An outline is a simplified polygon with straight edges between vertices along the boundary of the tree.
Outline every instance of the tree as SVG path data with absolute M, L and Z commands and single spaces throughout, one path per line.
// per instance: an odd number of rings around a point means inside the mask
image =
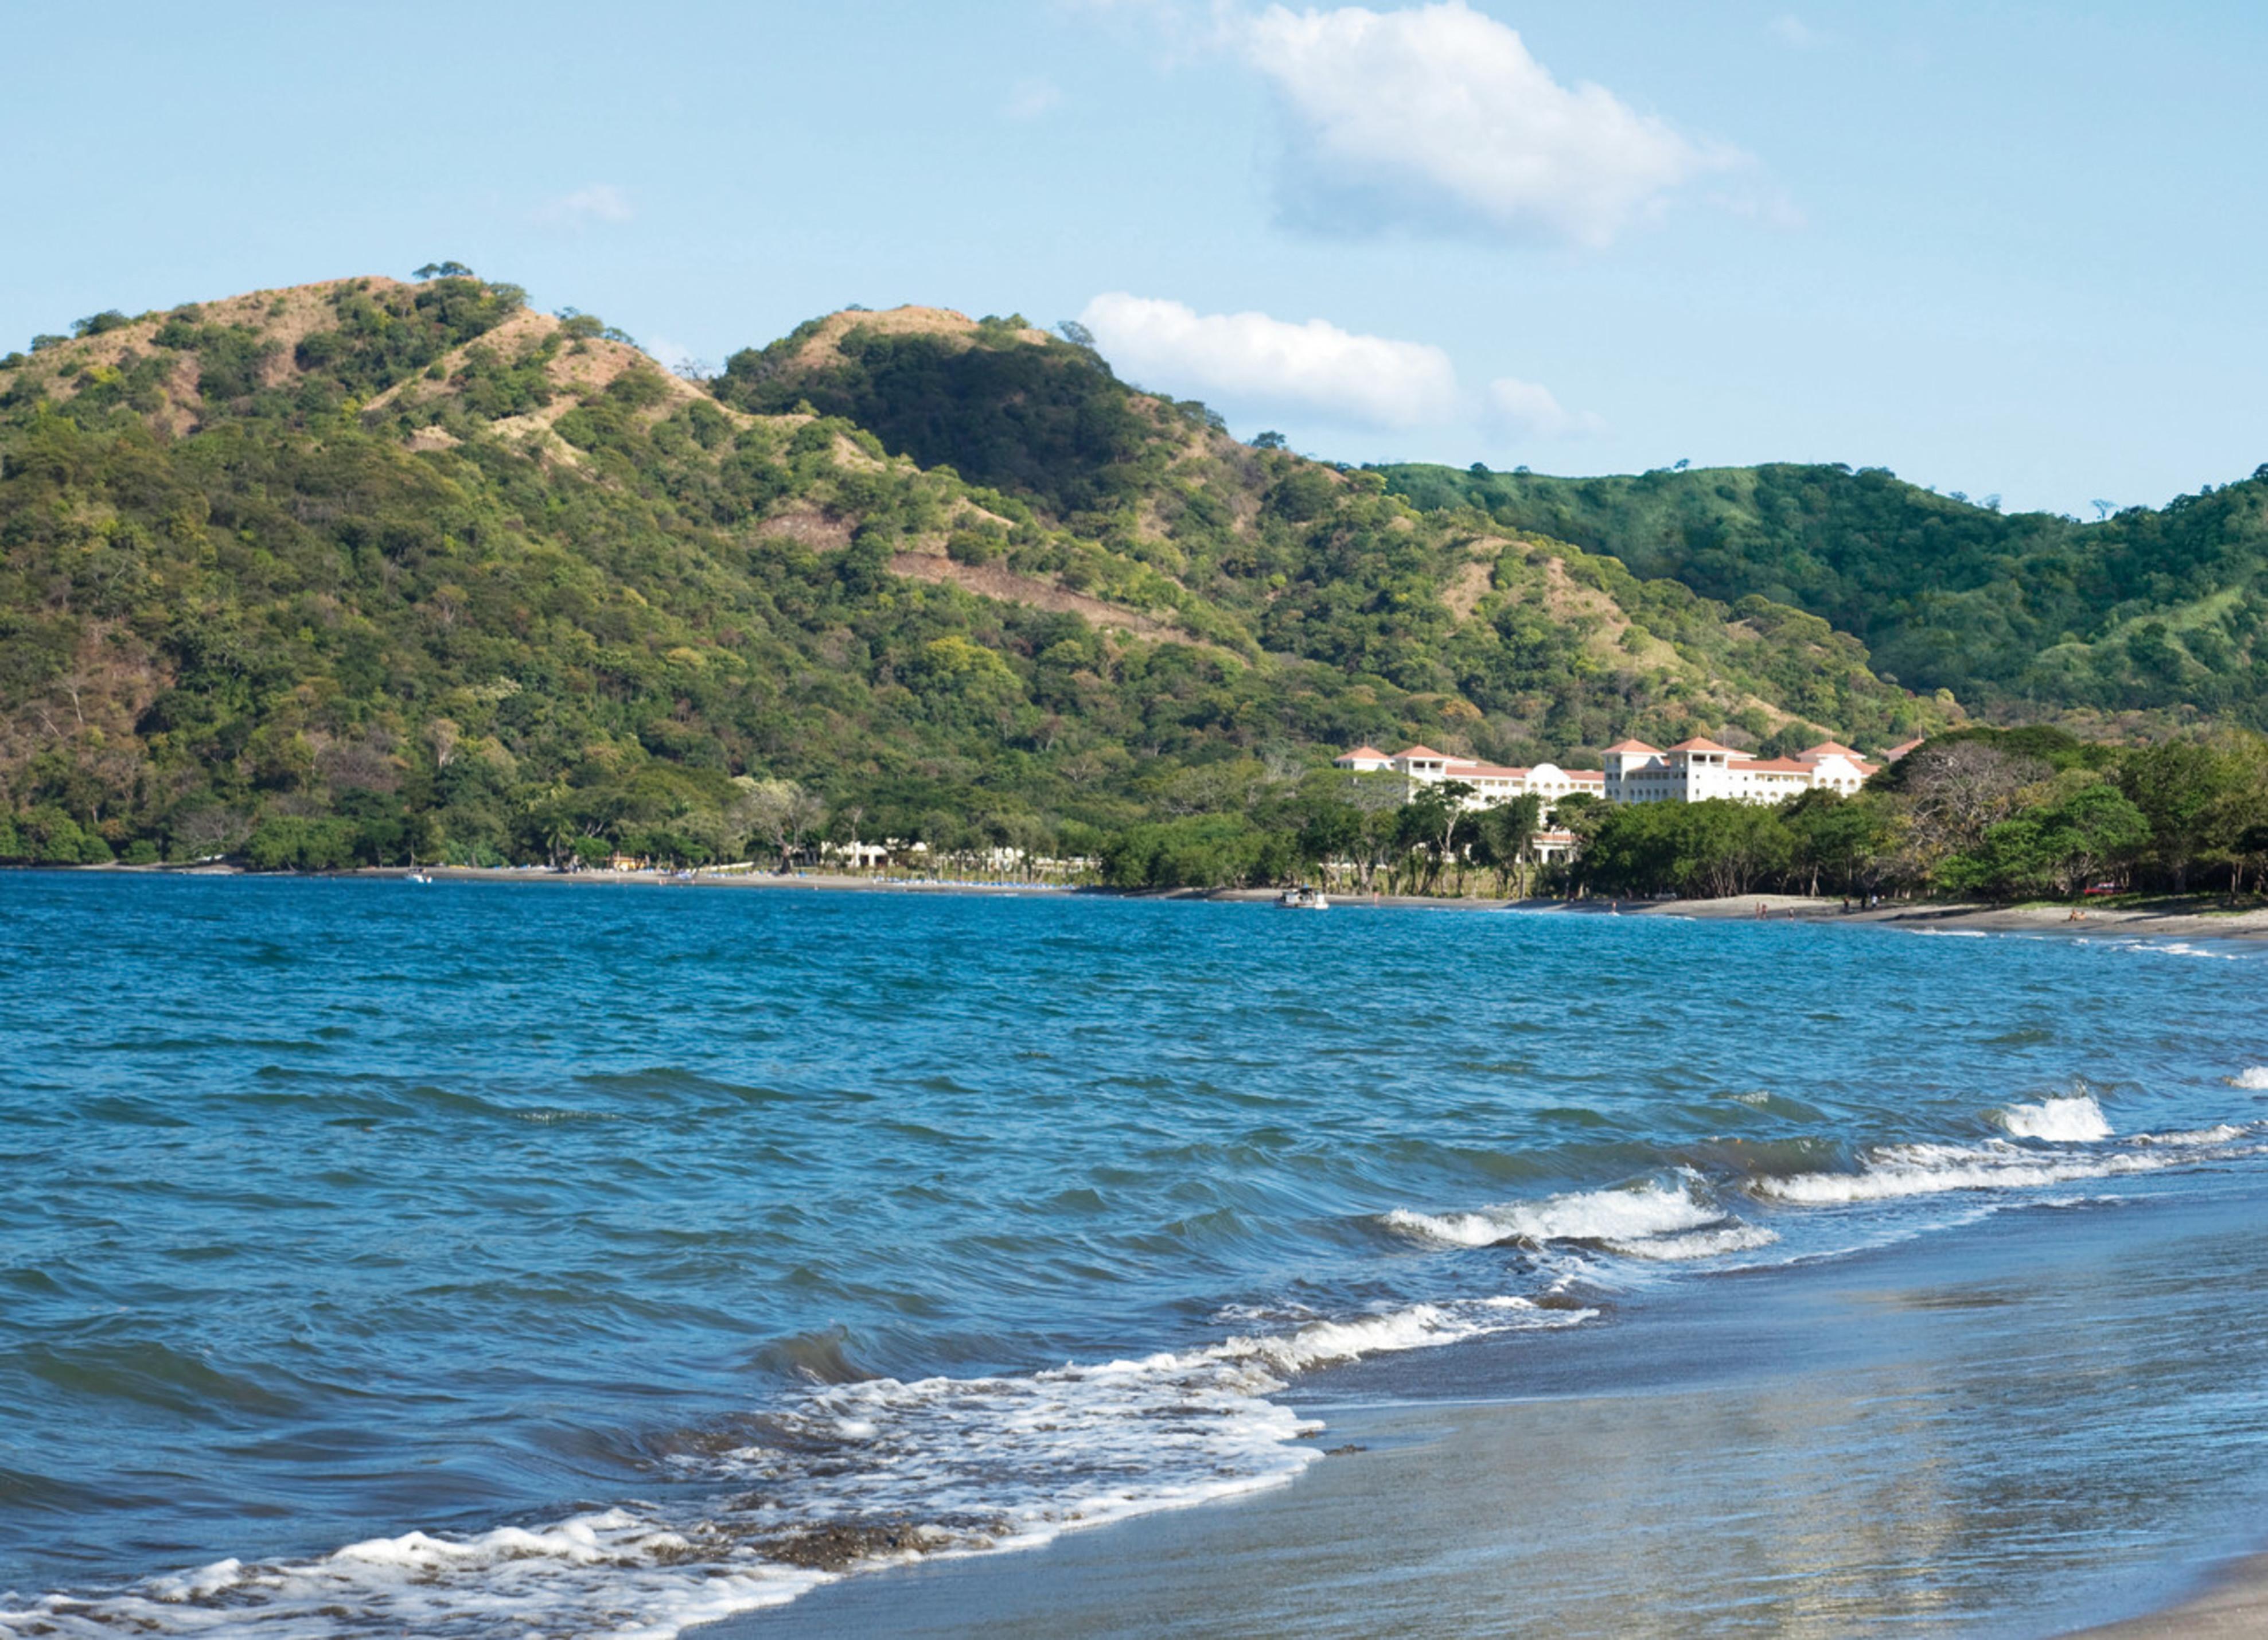
M 1789 833 L 1792 848 L 1791 868 L 1807 882 L 1808 894 L 1818 895 L 1823 881 L 1841 893 L 1865 895 L 1877 885 L 1896 827 L 1889 801 L 1869 792 L 1851 798 L 1824 787 L 1805 793 L 1780 805 L 1780 816 Z
M 1526 793 L 1482 810 L 1475 823 L 1475 859 L 1497 870 L 1499 892 L 1525 895 L 1527 869 L 1535 833 L 1539 829 L 1542 799 L 1536 793 Z
M 1402 776 L 1384 771 L 1351 771 L 1344 779 L 1344 799 L 1359 817 L 1359 859 L 1360 886 L 1366 892 L 1375 890 L 1377 868 L 1385 861 L 1395 838 L 1400 812 L 1407 794 L 1407 782 Z
M 1786 870 L 1793 854 L 1793 840 L 1777 809 L 1729 799 L 1712 799 L 1692 804 L 1649 805 L 1680 814 L 1682 822 L 1675 870 L 1681 889 L 1718 898 L 1747 895 L 1762 879 Z
M 1446 781 L 1420 787 L 1401 811 L 1395 837 L 1405 854 L 1417 853 L 1426 862 L 1420 879 L 1429 890 L 1456 857 L 1456 834 L 1468 821 L 1462 803 L 1475 789 L 1462 781 Z
M 2067 897 L 2110 870 L 2134 857 L 2150 842 L 2150 825 L 2141 812 L 2111 782 L 2095 780 L 2070 791 L 2057 802 L 2028 810 L 1990 827 L 1975 849 L 1949 857 L 1943 867 L 1943 881 L 1956 892 L 1979 892 L 1996 898 L 2011 899 L 2045 893 Z
M 1939 857 L 1977 848 L 1990 827 L 2007 818 L 2016 807 L 2020 793 L 2051 773 L 2047 763 L 1977 739 L 1927 745 L 1910 754 L 1897 772 L 1911 802 L 1914 842 L 1922 853 L 1923 872 Z
M 1296 833 L 1296 849 L 1300 863 L 1314 866 L 1321 874 L 1334 859 L 1352 859 L 1357 857 L 1364 841 L 1363 813 L 1351 803 L 1326 796 L 1309 802 Z
M 2149 820 L 2150 856 L 2177 893 L 2186 892 L 2191 869 L 2203 859 L 2228 858 L 2229 848 L 2268 792 L 2258 737 L 2223 734 L 2169 740 L 2132 752 L 2122 762 L 2117 777 L 2119 788 Z
M 732 822 L 762 841 L 777 854 L 777 871 L 786 873 L 804 836 L 824 820 L 825 810 L 819 799 L 793 781 L 780 779 L 758 780 L 743 776 L 733 782 L 742 791 L 729 812 Z

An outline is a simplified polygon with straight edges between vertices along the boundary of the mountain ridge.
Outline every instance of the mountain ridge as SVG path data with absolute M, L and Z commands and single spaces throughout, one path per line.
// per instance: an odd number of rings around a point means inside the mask
M 1880 746 L 1962 720 L 1958 702 L 1881 684 L 1858 642 L 1800 611 L 1756 598 L 1729 607 L 1535 531 L 1405 504 L 1376 475 L 1238 444 L 1205 408 L 1130 388 L 1090 349 L 1023 322 L 925 308 L 826 315 L 703 382 L 675 377 L 591 315 L 533 313 L 515 287 L 451 273 L 422 282 L 354 278 L 92 320 L 0 365 L 0 807 L 99 849 L 185 857 L 269 828 L 315 828 L 353 854 L 512 857 L 628 843 L 695 858 L 746 849 L 745 783 L 800 781 L 875 835 L 1039 839 L 1080 849 L 1129 824 L 1238 814 L 1309 800 L 1333 751 L 1365 740 L 1418 740 L 1499 761 L 1571 761 L 1623 735 L 1835 738 Z

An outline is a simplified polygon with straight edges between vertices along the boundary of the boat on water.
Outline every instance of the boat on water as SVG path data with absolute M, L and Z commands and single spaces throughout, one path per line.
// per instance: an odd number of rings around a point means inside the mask
M 1283 889 L 1276 903 L 1279 908 L 1322 910 L 1329 908 L 1329 901 L 1322 888 L 1306 885 Z

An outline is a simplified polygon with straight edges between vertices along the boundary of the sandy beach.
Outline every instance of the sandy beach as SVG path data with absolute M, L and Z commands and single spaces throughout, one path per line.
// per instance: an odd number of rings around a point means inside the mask
M 2268 1632 L 2268 1555 L 2243 1556 L 2223 1563 L 2208 1571 L 2204 1590 L 2163 1610 L 2111 1624 L 2075 1631 L 2071 1640 L 2251 1640 Z
M 699 1630 L 704 1640 L 790 1640 L 885 1633 L 914 1640 L 1096 1640 L 1116 1636 L 1672 1636 L 1762 1633 L 1824 1639 L 1926 1625 L 1941 1633 L 2206 1640 L 2268 1632 L 2268 1560 L 2234 1560 L 2236 1539 L 2261 1529 L 2257 1480 L 2237 1473 L 2130 1488 L 2129 1469 L 2149 1448 L 2146 1414 L 2099 1400 L 2105 1372 L 2165 1375 L 2128 1390 L 2176 1394 L 2210 1381 L 2211 1342 L 2185 1326 L 2164 1364 L 2138 1364 L 2115 1339 L 2073 1343 L 2057 1335 L 2077 1290 L 2129 1282 L 2138 1317 L 2151 1311 L 2165 1262 L 2211 1247 L 2249 1259 L 2253 1204 L 2234 1191 L 2219 1201 L 1994 1215 L 1968 1234 L 1925 1238 L 1865 1255 L 1830 1281 L 1765 1269 L 1673 1305 L 1638 1305 L 1569 1335 L 1514 1335 L 1345 1368 L 1316 1380 L 1299 1409 L 1323 1420 L 1322 1458 L 1286 1487 L 1062 1538 L 1039 1550 L 896 1566 L 853 1576 L 783 1607 Z M 2132 1547 L 2120 1557 L 2074 1554 L 2068 1523 L 2107 1511 L 2132 1515 Z M 2001 1456 L 2067 1428 L 2088 1437 L 2014 1476 Z M 2243 1296 L 2184 1285 L 2176 1301 L 2243 1307 Z

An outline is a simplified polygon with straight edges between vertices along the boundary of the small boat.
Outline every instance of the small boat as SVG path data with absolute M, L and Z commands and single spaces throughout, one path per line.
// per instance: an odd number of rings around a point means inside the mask
M 1329 901 L 1322 889 L 1307 884 L 1283 890 L 1276 903 L 1279 908 L 1321 910 L 1329 908 Z
M 410 883 L 423 885 L 429 885 L 434 880 L 430 873 L 420 869 L 412 858 L 405 880 Z

